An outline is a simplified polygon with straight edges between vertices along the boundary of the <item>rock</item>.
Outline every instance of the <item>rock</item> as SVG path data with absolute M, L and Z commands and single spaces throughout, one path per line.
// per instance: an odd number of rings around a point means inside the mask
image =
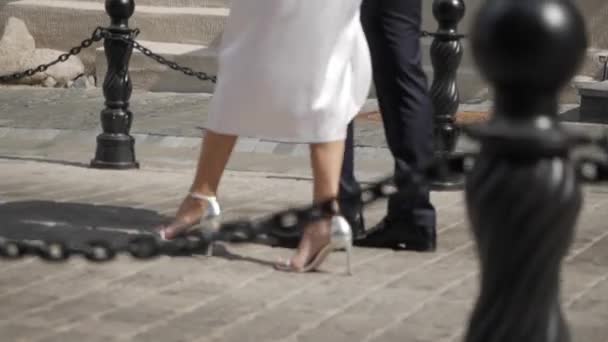
M 4 30 L 4 34 L 0 40 L 0 49 L 4 49 L 9 51 L 22 52 L 26 52 L 33 51 L 36 47 L 34 37 L 30 33 L 26 25 L 22 20 L 12 17 L 7 20 Z
M 79 76 L 84 73 L 84 65 L 80 59 L 76 56 L 72 56 L 66 62 L 58 63 L 47 69 L 47 71 L 36 74 L 28 79 L 24 79 L 23 83 L 32 84 L 39 84 L 47 78 L 50 77 L 54 78 L 57 83 L 57 86 L 64 86 Z M 64 52 L 50 49 L 36 49 L 30 54 L 23 56 L 22 65 L 24 69 L 35 67 L 41 64 L 47 63 L 59 57 Z
M 51 77 L 47 77 L 46 79 L 41 82 L 43 83 L 41 83 L 43 87 L 51 88 L 56 86 L 57 85 L 57 81 L 53 78 Z
M 0 75 L 5 75 L 26 70 L 37 67 L 42 64 L 46 64 L 58 58 L 63 52 L 50 49 L 36 49 L 34 39 L 27 28 L 24 22 L 15 18 L 10 18 L 5 28 L 5 32 L 0 42 Z M 43 72 L 38 73 L 30 77 L 26 77 L 14 82 L 21 84 L 40 84 L 46 86 L 65 86 L 84 72 L 84 66 L 81 60 L 76 56 L 72 56 L 66 62 L 55 64 Z
M 0 75 L 5 75 L 20 71 L 20 59 L 22 55 L 33 52 L 35 48 L 35 44 L 33 36 L 30 34 L 24 22 L 18 19 L 11 17 L 7 22 L 4 29 L 4 34 L 0 40 Z
M 87 89 L 95 88 L 95 80 L 94 76 L 90 76 L 84 75 L 74 80 L 70 87 L 74 88 Z

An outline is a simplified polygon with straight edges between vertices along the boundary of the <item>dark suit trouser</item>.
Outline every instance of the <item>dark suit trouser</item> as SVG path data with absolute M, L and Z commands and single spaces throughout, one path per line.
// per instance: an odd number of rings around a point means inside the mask
M 428 92 L 428 82 L 421 65 L 420 32 L 422 0 L 363 0 L 361 20 L 371 51 L 374 80 L 388 145 L 395 161 L 394 169 L 396 182 L 401 193 L 389 199 L 387 218 L 399 228 L 408 229 L 414 228 L 435 229 L 435 209 L 430 202 L 428 188 L 417 187 L 413 189 L 405 176 L 410 169 L 418 169 L 429 163 L 433 155 L 433 129 L 432 106 Z M 360 190 L 354 174 L 354 164 L 353 123 L 348 128 L 344 161 L 341 178 L 341 196 Z M 345 215 L 353 215 L 358 209 L 358 204 L 343 201 L 341 205 Z

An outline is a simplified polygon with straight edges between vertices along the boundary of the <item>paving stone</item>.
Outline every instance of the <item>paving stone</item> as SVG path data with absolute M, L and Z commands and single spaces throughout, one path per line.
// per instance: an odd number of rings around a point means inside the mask
M 572 300 L 584 292 L 588 284 L 592 284 L 596 280 L 608 275 L 608 271 L 604 266 L 608 261 L 608 237 L 600 240 L 578 254 L 574 256 L 564 264 L 563 271 L 567 278 L 563 282 L 563 294 L 567 302 Z
M 313 329 L 308 330 L 301 333 L 297 336 L 297 341 L 317 341 L 321 340 L 334 341 L 345 341 L 360 340 L 365 336 L 379 327 L 381 327 L 389 321 L 398 313 L 408 308 L 426 294 L 424 293 L 403 289 L 386 288 L 381 290 L 382 295 L 371 295 L 362 301 L 340 314 L 332 317 Z
M 226 308 L 219 309 L 225 301 L 232 303 L 232 299 L 235 298 L 234 292 L 245 287 L 248 289 L 259 280 L 264 278 L 274 272 L 259 265 L 256 267 L 251 265 L 245 270 L 241 264 L 230 268 L 226 268 L 226 272 L 219 273 L 218 276 L 222 277 L 226 277 L 229 281 L 223 281 L 224 287 L 213 295 L 201 296 L 189 306 L 181 310 L 174 315 L 155 322 L 149 322 L 149 325 L 139 332 L 135 333 L 137 339 L 144 340 L 148 337 L 152 336 L 156 336 L 155 332 L 165 331 L 168 327 L 180 326 L 191 321 L 188 317 L 209 317 L 201 312 L 211 312 L 215 313 L 218 310 L 226 310 Z M 205 293 L 209 294 L 209 289 L 202 284 L 190 284 L 190 288 L 185 290 L 181 289 L 187 294 L 191 294 L 197 291 L 201 294 Z M 252 294 L 256 292 L 249 291 L 249 296 L 255 298 Z M 204 322 L 197 322 L 197 326 L 204 325 Z M 221 319 L 220 316 L 215 319 Z
M 255 327 L 250 334 L 254 334 L 251 340 L 271 340 L 284 338 L 294 331 L 304 328 L 309 324 L 316 325 L 317 319 L 330 319 L 342 316 L 344 310 L 348 310 L 365 298 L 373 296 L 379 292 L 383 292 L 383 288 L 375 289 L 378 283 L 391 282 L 391 278 L 395 278 L 394 274 L 406 276 L 407 271 L 403 271 L 403 265 L 394 264 L 400 268 L 391 271 L 384 269 L 383 275 L 393 275 L 387 279 L 383 279 L 379 276 L 371 276 L 367 274 L 358 278 L 353 282 L 350 278 L 335 280 L 333 278 L 321 279 L 318 284 L 304 286 L 299 289 L 294 289 L 284 294 L 285 301 L 278 304 L 269 312 L 254 316 L 252 322 L 246 325 L 237 326 L 236 333 L 232 325 L 222 330 L 219 336 L 216 331 L 213 336 L 219 340 L 236 340 L 245 334 L 245 327 Z M 294 316 L 294 321 L 284 322 L 281 329 L 270 330 L 259 322 L 265 322 L 286 321 L 281 319 L 281 313 L 290 320 Z M 359 299 L 362 294 L 367 294 L 363 298 Z M 330 317 L 324 318 L 329 313 Z
M 400 282 L 391 284 L 391 287 L 400 288 L 430 293 L 436 289 L 459 279 L 463 279 L 469 272 L 477 270 L 477 263 L 473 256 L 472 250 L 466 249 L 453 254 L 427 267 L 415 270 L 412 272 Z
M 567 311 L 567 318 L 571 324 L 573 341 L 603 341 L 608 334 L 608 325 L 606 325 L 608 318 L 608 311 L 606 303 L 608 299 L 608 281 L 604 280 L 594 288 L 574 303 Z
M 68 324 L 78 321 L 96 311 L 105 311 L 111 309 L 115 304 L 96 294 L 93 294 L 88 296 L 84 296 L 57 303 L 49 306 L 44 309 L 26 315 L 23 320 L 31 324 L 42 325 L 48 325 L 51 327 L 56 327 L 61 325 Z
M 264 301 L 263 297 L 258 295 L 253 291 L 246 290 L 238 294 L 235 290 L 198 305 L 194 305 L 193 309 L 180 313 L 176 316 L 160 320 L 149 328 L 135 336 L 133 341 L 148 341 L 159 337 L 166 338 L 170 341 L 190 340 L 208 333 L 211 327 L 229 323 L 239 317 L 243 314 L 262 305 Z M 235 285 L 240 285 L 238 281 L 234 281 Z M 249 279 L 255 278 L 250 276 Z
M 41 262 L 38 260 L 34 260 L 31 262 L 24 263 L 18 267 L 4 270 L 0 274 L 0 299 L 4 296 L 5 291 L 13 292 L 15 289 L 19 289 L 28 286 L 36 285 L 44 275 L 51 274 L 53 275 L 59 272 L 65 272 L 65 265 L 50 264 Z
M 262 316 L 257 316 L 246 324 L 224 330 L 219 334 L 214 334 L 212 338 L 206 336 L 196 341 L 221 341 L 225 342 L 250 341 L 275 341 L 287 336 L 299 327 L 302 323 L 314 320 L 319 315 L 319 311 L 302 309 L 294 310 L 288 307 L 282 306 Z
M 17 316 L 21 316 L 24 312 L 28 312 L 30 310 L 35 309 L 48 304 L 58 299 L 58 297 L 33 293 L 29 293 L 25 295 L 9 296 L 4 298 L 0 307 L 0 331 L 2 328 L 2 324 L 10 323 L 6 321 L 14 318 Z
M 393 325 L 387 330 L 365 341 L 401 341 L 406 340 L 410 341 L 423 342 L 439 341 L 450 337 L 454 332 L 466 325 L 469 312 L 469 308 L 465 305 L 459 302 L 439 301 L 432 301 L 418 310 L 407 316 L 403 321 Z
M 95 331 L 99 329 L 92 329 L 90 330 L 86 330 L 83 332 L 69 331 L 51 335 L 39 339 L 39 342 L 80 342 L 84 341 L 91 342 L 117 342 L 118 340 L 112 337 L 104 335 L 98 335 Z
M 33 326 L 19 323 L 10 323 L 0 327 L 0 332 L 3 341 L 17 341 L 18 339 L 25 340 L 29 339 L 30 337 L 34 337 L 44 333 L 46 328 Z
M 163 318 L 175 313 L 178 308 L 174 308 L 170 306 L 162 306 L 154 304 L 154 298 L 149 301 L 141 301 L 138 305 L 125 308 L 121 308 L 103 316 L 100 321 L 104 322 L 121 323 L 128 326 L 125 332 L 128 333 L 135 326 L 139 326 L 151 321 L 162 320 Z
M 453 301 L 471 302 L 475 301 L 479 293 L 480 287 L 480 276 L 479 274 L 476 276 L 468 279 L 460 286 L 450 289 L 443 294 L 441 298 Z

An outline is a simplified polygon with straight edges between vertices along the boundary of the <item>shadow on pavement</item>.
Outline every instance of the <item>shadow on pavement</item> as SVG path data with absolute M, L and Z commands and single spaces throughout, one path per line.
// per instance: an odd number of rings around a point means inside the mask
M 150 210 L 104 205 L 98 205 L 35 200 L 31 201 L 8 202 L 0 204 L 0 236 L 10 239 L 27 240 L 54 240 L 69 241 L 75 243 L 83 243 L 87 241 L 101 239 L 106 240 L 114 245 L 126 242 L 132 234 L 149 231 L 154 227 L 167 221 L 168 218 Z
M 227 247 L 221 244 L 216 244 L 213 251 L 213 256 L 228 260 L 229 261 L 246 262 L 260 265 L 265 266 L 274 267 L 276 260 L 275 262 L 253 257 L 240 255 L 230 252 Z
M 39 162 L 43 163 L 60 165 L 65 166 L 70 166 L 84 168 L 90 168 L 90 165 L 88 163 L 80 162 L 74 162 L 62 160 L 51 159 L 47 159 L 43 157 L 26 157 L 12 156 L 0 155 L 0 159 L 6 160 L 19 161 L 24 161 Z
M 113 206 L 78 203 L 30 200 L 30 201 L 9 202 L 0 204 L 0 237 L 13 240 L 35 240 L 67 242 L 67 246 L 81 246 L 90 241 L 97 240 L 103 240 L 117 248 L 123 248 L 134 234 L 140 234 L 150 232 L 154 227 L 169 221 L 170 217 L 160 215 L 152 210 Z M 242 261 L 272 266 L 272 262 L 231 253 L 225 245 L 218 243 L 214 249 L 214 256 L 233 261 Z M 205 253 L 201 251 L 194 254 L 183 254 L 178 256 L 191 256 Z

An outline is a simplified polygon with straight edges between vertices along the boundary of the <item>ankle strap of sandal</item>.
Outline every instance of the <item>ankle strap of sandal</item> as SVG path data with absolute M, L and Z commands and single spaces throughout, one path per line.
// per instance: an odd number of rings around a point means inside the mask
M 209 196 L 196 192 L 191 192 L 190 191 L 189 196 L 194 199 L 201 200 L 209 202 L 217 202 L 217 197 L 215 196 Z
M 329 199 L 331 200 L 324 201 L 320 203 L 315 204 L 315 206 L 321 210 L 321 214 L 326 217 L 341 216 L 341 212 L 338 200 L 336 199 Z

